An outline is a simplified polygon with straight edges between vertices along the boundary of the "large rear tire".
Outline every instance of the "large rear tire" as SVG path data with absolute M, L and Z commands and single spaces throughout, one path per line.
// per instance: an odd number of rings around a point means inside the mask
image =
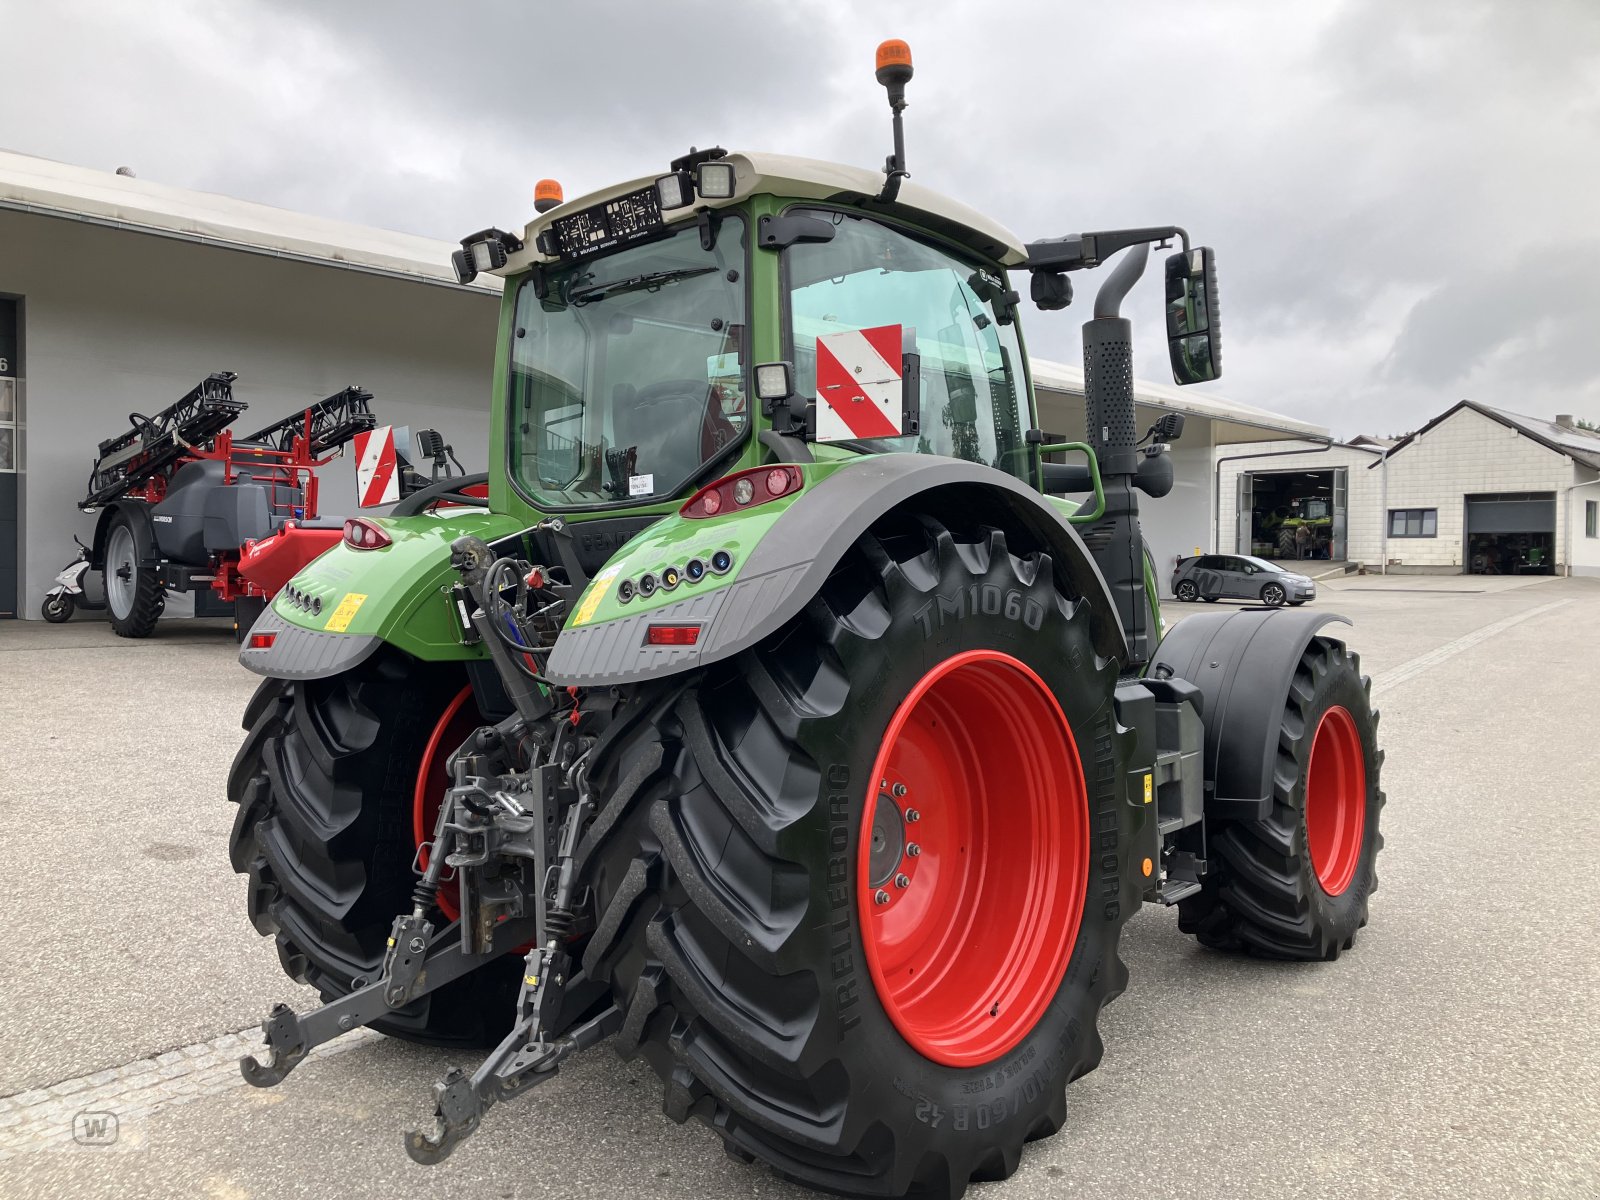
M 1368 899 L 1378 886 L 1374 860 L 1383 843 L 1378 821 L 1385 799 L 1378 779 L 1384 755 L 1377 745 L 1378 714 L 1370 706 L 1370 681 L 1360 674 L 1358 657 L 1335 640 L 1315 637 L 1299 659 L 1285 702 L 1280 725 L 1272 811 L 1262 821 L 1226 822 L 1214 828 L 1201 893 L 1180 903 L 1179 927 L 1210 947 L 1284 959 L 1325 960 L 1351 948 L 1358 930 L 1368 922 Z
M 138 550 L 138 541 L 132 518 L 120 512 L 112 520 L 107 535 L 105 551 L 104 580 L 110 623 L 115 635 L 126 638 L 144 638 L 152 633 L 165 606 L 165 591 L 159 584 L 154 568 L 141 565 Z
M 457 731 L 464 674 L 457 668 L 424 664 L 394 654 L 381 656 L 343 675 L 312 681 L 265 680 L 251 701 L 243 722 L 248 733 L 229 774 L 228 791 L 238 810 L 230 841 L 231 864 L 249 878 L 248 914 L 259 934 L 273 936 L 286 974 L 316 987 L 327 1001 L 346 994 L 357 980 L 372 980 L 378 973 L 394 916 L 410 909 L 417 845 L 413 824 L 419 775 L 432 779 L 439 770 L 438 749 L 447 754 L 465 735 L 446 745 L 438 733 Z M 373 1024 L 389 1035 L 433 1044 L 491 1045 L 510 1027 L 521 970 L 518 956 L 507 956 Z
M 804 612 L 780 632 L 733 660 L 643 689 L 629 700 L 594 752 L 590 781 L 607 800 L 585 839 L 600 916 L 583 960 L 590 977 L 609 979 L 625 1016 L 618 1051 L 641 1054 L 664 1081 L 667 1115 L 706 1121 L 737 1158 L 762 1160 L 798 1183 L 848 1194 L 960 1196 L 970 1180 L 1008 1177 L 1026 1141 L 1054 1133 L 1065 1120 L 1065 1085 L 1100 1062 L 1097 1012 L 1127 984 L 1116 941 L 1140 894 L 1126 860 L 1139 809 L 1118 799 L 1121 746 L 1111 704 L 1117 667 L 1091 650 L 1089 604 L 1063 594 L 1048 554 L 1009 547 L 1002 533 L 907 519 L 884 524 L 862 539 Z

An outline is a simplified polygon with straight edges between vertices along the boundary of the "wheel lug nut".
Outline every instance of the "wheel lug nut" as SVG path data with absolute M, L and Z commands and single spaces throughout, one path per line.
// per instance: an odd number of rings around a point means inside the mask
M 895 797 L 904 797 L 907 793 L 908 788 L 902 783 L 895 783 L 891 791 Z
M 904 817 L 907 822 L 913 823 L 920 820 L 921 815 L 918 810 L 911 808 L 904 811 Z
M 875 903 L 880 905 L 887 904 L 890 900 L 890 894 L 884 890 L 878 890 L 875 895 Z
M 896 887 L 903 889 L 909 886 L 910 881 L 909 877 L 904 874 L 898 874 L 895 878 L 895 883 Z
M 907 856 L 915 858 L 919 856 L 922 852 L 919 844 L 913 842 L 907 844 L 906 851 Z

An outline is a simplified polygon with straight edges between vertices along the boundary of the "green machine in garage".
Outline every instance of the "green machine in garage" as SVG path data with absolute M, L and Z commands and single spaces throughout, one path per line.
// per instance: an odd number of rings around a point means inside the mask
M 1142 901 L 1177 905 L 1180 924 L 1208 946 L 1294 960 L 1337 958 L 1368 919 L 1382 797 L 1369 686 L 1322 612 L 1253 609 L 1192 616 L 1163 636 L 1137 508 L 1169 490 L 1177 418 L 1135 428 L 1130 324 L 1118 311 L 1154 246 L 1166 246 L 1167 339 L 1179 383 L 1215 379 L 1220 369 L 1214 258 L 1176 226 L 1109 231 L 1023 243 L 982 215 L 908 182 L 902 123 L 910 51 L 890 41 L 876 64 L 893 112 L 894 148 L 883 173 L 774 155 L 694 150 L 653 175 L 563 203 L 542 184 L 537 215 L 520 234 L 488 229 L 463 240 L 457 273 L 504 277 L 487 506 L 348 523 L 343 543 L 299 573 L 251 630 L 240 659 L 262 677 L 230 779 L 233 866 L 249 878 L 249 917 L 326 1004 L 302 1015 L 280 1004 L 265 1022 L 266 1050 L 241 1064 L 251 1084 L 276 1085 L 317 1045 L 361 1024 L 414 1040 L 491 1049 L 435 1086 L 435 1121 L 404 1140 L 417 1162 L 436 1163 L 477 1128 L 486 1109 L 550 1078 L 564 1058 L 608 1037 L 659 1074 L 667 1115 L 706 1122 L 732 1154 L 814 1187 L 857 1195 L 948 1195 L 1015 1170 L 1024 1144 L 1063 1125 L 1066 1084 L 1100 1062 L 1099 1010 L 1127 986 L 1117 939 Z M 1073 276 L 1116 258 L 1084 327 L 1087 432 L 1069 445 L 1038 432 L 1012 273 L 1026 272 L 1038 307 L 1065 308 Z M 539 1158 L 541 1181 L 553 1188 L 596 1167 Z

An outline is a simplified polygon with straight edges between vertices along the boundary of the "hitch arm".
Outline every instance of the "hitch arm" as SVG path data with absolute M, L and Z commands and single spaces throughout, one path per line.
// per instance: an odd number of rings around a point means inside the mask
M 269 1055 L 265 1065 L 250 1055 L 240 1061 L 241 1074 L 250 1085 L 263 1088 L 277 1085 L 316 1047 L 358 1027 L 366 1025 L 410 1001 L 467 974 L 509 950 L 528 941 L 537 931 L 532 917 L 508 920 L 497 926 L 487 954 L 470 956 L 461 949 L 459 924 L 451 923 L 433 939 L 416 975 L 417 986 L 398 989 L 403 998 L 395 1006 L 389 1003 L 392 982 L 386 974 L 301 1017 L 287 1004 L 276 1005 L 262 1026 Z

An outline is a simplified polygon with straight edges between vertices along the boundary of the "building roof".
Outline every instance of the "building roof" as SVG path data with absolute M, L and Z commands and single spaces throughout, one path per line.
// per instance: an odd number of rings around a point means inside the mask
M 1463 409 L 1468 409 L 1515 430 L 1542 445 L 1592 469 L 1600 470 L 1600 435 L 1467 400 L 1463 400 L 1431 420 L 1418 430 L 1402 439 L 1390 449 L 1389 456 L 1399 453 L 1416 440 Z
M 201 192 L 0 150 L 0 208 L 82 221 L 245 251 L 459 288 L 449 260 L 455 244 L 300 213 L 213 193 Z M 486 280 L 466 290 L 499 293 L 499 281 Z
M 1229 400 L 1214 393 L 1141 380 L 1135 380 L 1136 403 L 1149 407 L 1200 417 L 1216 423 L 1213 439 L 1217 444 L 1251 442 L 1274 438 L 1304 438 L 1314 441 L 1331 441 L 1330 431 L 1323 426 Z M 1085 391 L 1082 368 L 1029 356 L 1029 367 L 1035 387 L 1081 395 Z

